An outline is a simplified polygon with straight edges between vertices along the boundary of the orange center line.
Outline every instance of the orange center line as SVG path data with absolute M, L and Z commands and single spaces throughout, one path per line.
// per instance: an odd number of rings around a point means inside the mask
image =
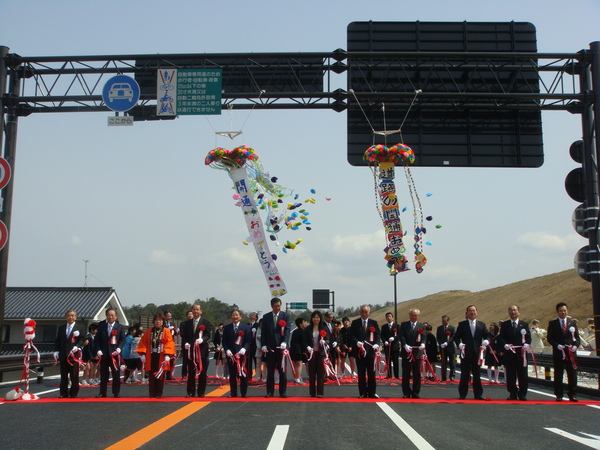
M 169 429 L 183 420 L 211 403 L 210 401 L 194 401 L 164 417 L 116 443 L 107 448 L 107 450 L 127 449 L 138 448 Z M 219 397 L 229 392 L 229 386 L 225 385 L 207 394 L 206 397 Z

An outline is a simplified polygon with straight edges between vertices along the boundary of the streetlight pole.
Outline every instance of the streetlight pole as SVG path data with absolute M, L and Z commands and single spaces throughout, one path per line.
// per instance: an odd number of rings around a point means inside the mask
M 397 310 L 397 281 L 396 279 L 397 275 L 397 271 L 393 268 L 390 272 L 390 276 L 393 276 L 394 296 L 393 294 L 394 300 L 394 317 L 396 321 L 398 321 Z

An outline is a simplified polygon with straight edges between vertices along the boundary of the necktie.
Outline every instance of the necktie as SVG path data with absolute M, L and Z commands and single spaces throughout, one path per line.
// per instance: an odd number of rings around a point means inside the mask
M 475 321 L 471 321 L 471 331 L 473 338 L 475 335 Z
M 238 325 L 236 323 L 234 326 L 234 332 L 237 336 L 238 329 Z
M 276 328 L 277 324 L 278 313 L 276 314 L 274 314 L 274 324 Z
M 563 331 L 566 335 L 567 329 L 567 323 L 566 319 L 562 319 L 563 325 Z
M 366 336 L 367 330 L 367 320 L 364 320 L 363 323 L 363 329 Z
M 109 335 L 111 334 L 113 326 L 114 325 L 110 324 L 109 323 L 108 330 Z
M 68 338 L 71 334 L 72 328 L 72 324 L 68 324 L 67 327 L 67 336 Z
M 196 332 L 198 325 L 199 320 L 198 319 L 194 319 L 194 332 Z

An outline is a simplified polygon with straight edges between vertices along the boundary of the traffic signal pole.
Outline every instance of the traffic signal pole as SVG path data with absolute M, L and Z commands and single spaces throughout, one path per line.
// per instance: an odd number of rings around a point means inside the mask
M 585 156 L 584 160 L 589 163 L 589 167 L 583 167 L 587 174 L 593 172 L 593 178 L 586 183 L 586 197 L 593 201 L 596 208 L 596 212 L 594 220 L 594 227 L 589 234 L 591 280 L 592 286 L 592 294 L 596 355 L 600 355 L 599 346 L 600 308 L 600 250 L 598 246 L 600 225 L 599 200 L 598 156 L 600 152 L 600 40 L 590 43 L 591 64 L 586 75 L 590 77 L 592 95 L 583 111 L 588 111 L 588 117 L 583 116 L 584 148 Z

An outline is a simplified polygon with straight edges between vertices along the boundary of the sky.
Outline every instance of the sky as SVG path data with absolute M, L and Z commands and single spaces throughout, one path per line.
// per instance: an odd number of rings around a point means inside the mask
M 386 238 L 376 209 L 372 173 L 367 167 L 351 167 L 346 160 L 346 115 L 328 110 L 250 111 L 234 109 L 219 116 L 184 116 L 172 121 L 136 122 L 133 127 L 107 127 L 109 112 L 34 114 L 19 119 L 8 274 L 8 286 L 113 286 L 124 306 L 186 302 L 213 297 L 246 310 L 269 311 L 270 293 L 253 248 L 242 243 L 248 236 L 242 212 L 234 204 L 231 180 L 226 173 L 205 167 L 204 156 L 215 146 L 230 148 L 244 144 L 254 148 L 267 171 L 299 195 L 299 201 L 313 196 L 317 202 L 308 206 L 313 230 L 282 234 L 283 240 L 304 241 L 286 254 L 271 244 L 271 252 L 278 254 L 277 265 L 288 290 L 282 302 L 311 302 L 313 288 L 335 291 L 335 308 L 394 301 L 393 281 L 382 257 Z M 99 2 L 22 0 L 0 2 L 0 43 L 21 56 L 61 56 L 171 53 L 324 52 L 346 47 L 346 27 L 353 21 L 529 21 L 537 27 L 538 51 L 574 53 L 599 40 L 600 3 L 596 0 L 540 1 L 355 1 L 156 1 Z M 396 276 L 398 303 L 446 290 L 477 291 L 573 268 L 574 254 L 587 243 L 572 228 L 571 215 L 577 204 L 565 193 L 564 178 L 576 165 L 567 154 L 570 144 L 581 137 L 581 117 L 564 112 L 543 112 L 545 164 L 539 169 L 412 168 L 425 213 L 443 228 L 427 230 L 425 252 L 428 262 L 423 273 L 411 270 Z M 243 126 L 243 135 L 232 141 L 214 134 L 214 130 L 236 130 Z M 400 202 L 410 207 L 407 187 L 397 178 Z M 345 74 L 332 81 L 344 87 Z M 412 217 L 407 211 L 402 220 L 410 226 Z

